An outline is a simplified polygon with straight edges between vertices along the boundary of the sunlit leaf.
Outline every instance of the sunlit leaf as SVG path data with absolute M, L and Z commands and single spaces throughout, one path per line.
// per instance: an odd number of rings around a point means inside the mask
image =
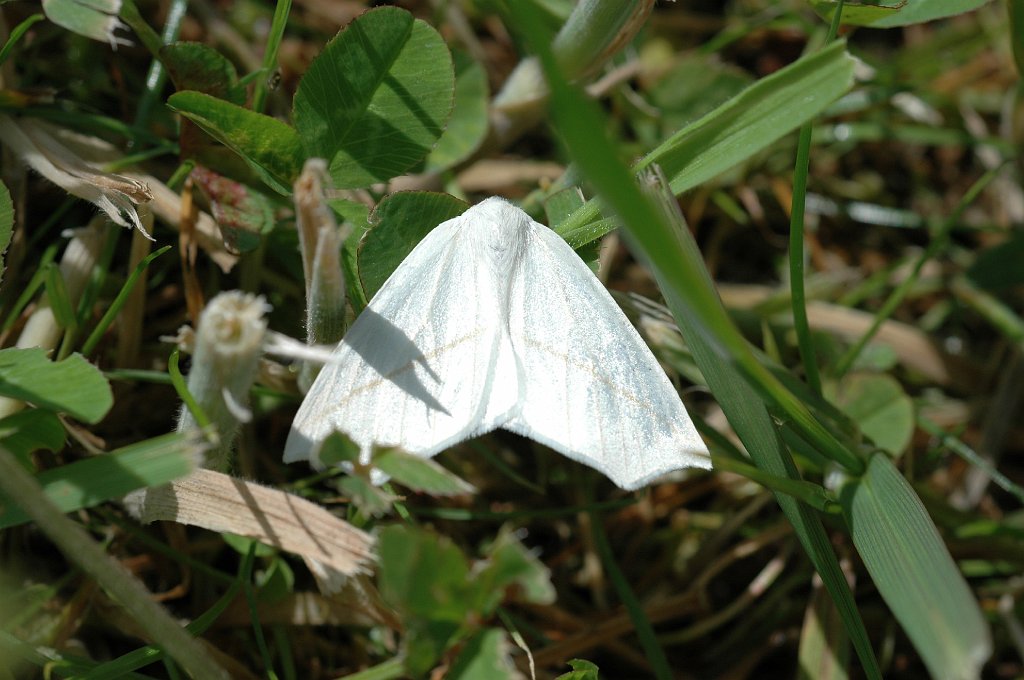
M 110 386 L 99 370 L 80 355 L 74 354 L 59 362 L 54 362 L 47 358 L 47 352 L 40 348 L 21 349 L 17 348 L 0 349 L 0 394 L 61 413 L 65 413 L 89 423 L 96 423 L 107 413 L 113 402 Z

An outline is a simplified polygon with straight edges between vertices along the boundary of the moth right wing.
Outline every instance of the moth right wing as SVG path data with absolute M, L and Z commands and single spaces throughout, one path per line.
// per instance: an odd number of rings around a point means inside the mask
M 709 453 L 662 367 L 600 282 L 560 236 L 542 225 L 532 222 L 527 250 L 510 290 L 510 332 L 523 375 L 522 407 L 503 427 L 546 444 L 557 451 L 602 472 L 623 489 L 636 489 L 667 472 L 686 467 L 711 468 Z

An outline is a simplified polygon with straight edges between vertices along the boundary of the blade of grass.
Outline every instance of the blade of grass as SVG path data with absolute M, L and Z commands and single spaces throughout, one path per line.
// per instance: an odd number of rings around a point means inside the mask
M 474 509 L 435 507 L 409 507 L 412 516 L 432 517 L 455 521 L 491 521 L 498 522 L 523 521 L 576 516 L 583 512 L 597 513 L 606 511 L 611 512 L 637 503 L 636 497 L 628 497 L 613 501 L 596 502 L 580 505 L 532 510 L 521 510 L 504 512 Z
M 153 534 L 141 528 L 139 524 L 122 513 L 116 513 L 102 506 L 92 511 L 93 515 L 107 525 L 116 525 L 119 530 L 150 551 L 156 552 L 170 560 L 181 564 L 226 587 L 231 586 L 237 576 L 222 571 L 202 560 L 175 549 L 160 540 Z
M 249 611 L 254 636 L 263 666 L 269 680 L 277 680 L 277 675 L 274 669 L 260 620 L 255 590 L 251 579 L 247 579 L 242 582 L 244 595 Z M 254 559 L 259 542 L 251 539 L 245 558 L 250 562 Z
M 396 657 L 359 672 L 342 677 L 338 680 L 393 680 L 400 678 L 407 677 L 403 659 L 400 657 Z
M 49 299 L 57 323 L 65 330 L 75 327 L 76 319 L 68 291 L 59 268 L 56 264 L 51 263 L 46 272 L 45 284 L 46 294 Z
M 47 269 L 45 284 L 46 295 L 58 326 L 63 332 L 56 356 L 58 360 L 65 358 L 70 354 L 78 328 L 76 318 L 68 289 L 66 285 L 59 266 L 52 262 Z
M 146 130 L 139 130 L 118 119 L 98 114 L 83 108 L 60 108 L 39 106 L 26 108 L 23 112 L 25 116 L 50 121 L 82 133 L 92 133 L 104 138 L 115 135 L 131 142 L 134 146 L 167 144 L 167 140 Z M 70 102 L 66 102 L 69 107 L 74 105 Z
M 148 256 L 136 267 L 87 339 L 82 348 L 82 354 L 89 357 L 101 338 L 123 307 L 139 278 L 153 260 L 172 248 L 169 246 L 164 246 Z
M 4 63 L 17 43 L 26 32 L 36 23 L 45 19 L 45 15 L 36 13 L 30 16 L 21 22 L 11 31 L 8 39 L 0 50 L 0 64 Z
M 992 325 L 1004 337 L 1017 345 L 1020 350 L 1024 350 L 1024 320 L 1013 307 L 976 285 L 967 276 L 960 276 L 953 280 L 952 289 L 957 299 L 980 315 Z
M 0 335 L 8 333 L 18 321 L 20 316 L 39 290 L 44 285 L 49 274 L 49 269 L 53 264 L 59 244 L 54 243 L 45 250 L 41 258 L 37 269 L 14 303 L 0 331 Z
M 268 82 L 277 69 L 277 55 L 290 12 L 291 0 L 279 0 L 276 4 L 272 23 L 265 48 L 262 67 L 267 75 L 258 79 L 254 87 L 252 109 L 257 112 L 263 113 L 268 92 Z
M 598 554 L 609 579 L 631 619 L 645 655 L 651 664 L 653 676 L 659 680 L 671 680 L 674 676 L 666 656 L 656 637 L 650 620 L 618 565 L 605 532 L 602 518 L 599 513 L 590 512 L 591 534 Z
M 145 81 L 145 88 L 140 96 L 134 121 L 136 127 L 145 128 L 147 124 L 153 106 L 161 96 L 166 79 L 167 74 L 162 62 L 155 57 L 151 62 Z M 182 21 L 187 11 L 188 0 L 171 0 L 166 12 L 163 32 L 160 38 L 161 44 L 165 45 L 177 40 Z
M 657 209 L 640 192 L 633 177 L 606 136 L 602 117 L 594 104 L 569 85 L 553 60 L 543 26 L 526 2 L 513 7 L 533 51 L 540 57 L 552 92 L 552 118 L 579 167 L 626 224 L 636 250 L 652 268 L 698 364 L 731 422 L 752 455 L 756 453 L 758 466 L 773 474 L 799 479 L 797 469 L 785 452 L 762 400 L 774 404 L 774 410 L 820 450 L 858 472 L 864 468 L 861 458 L 836 440 L 770 372 L 759 363 L 723 309 L 694 244 L 686 229 L 674 229 Z M 814 511 L 784 495 L 776 497 L 837 604 L 868 678 L 881 678 L 868 637 L 829 540 Z
M 791 306 L 799 350 L 807 382 L 815 394 L 821 394 L 821 380 L 817 363 L 817 356 L 807 315 L 805 285 L 804 217 L 805 211 L 810 152 L 813 125 L 809 122 L 802 126 L 799 133 L 793 183 L 790 220 L 789 247 L 789 259 Z M 838 1 L 825 42 L 826 46 L 833 41 L 838 31 L 844 0 Z
M 109 272 L 117 246 L 120 234 L 122 230 L 114 224 L 106 223 L 100 233 L 103 240 L 103 246 L 98 257 L 90 270 L 88 279 L 80 295 L 76 311 L 76 336 L 78 331 L 84 328 L 87 321 L 92 315 L 97 300 L 101 292 Z
M 633 167 L 638 171 L 652 164 L 660 165 L 669 176 L 673 192 L 678 196 L 744 161 L 821 111 L 853 86 L 853 60 L 846 54 L 843 42 L 837 42 L 817 53 L 806 56 L 773 74 L 760 80 L 698 120 L 679 130 Z M 601 236 L 617 226 L 617 222 L 598 223 L 602 207 L 598 200 L 590 200 L 559 225 L 556 231 L 574 247 Z
M 545 492 L 542 486 L 533 482 L 517 472 L 499 456 L 495 454 L 478 440 L 471 440 L 468 444 L 486 463 L 492 466 L 502 475 L 533 493 L 540 494 L 544 494 Z
M 99 664 L 88 659 L 65 653 L 61 653 L 51 647 L 47 647 L 26 642 L 5 631 L 0 631 L 0 656 L 5 662 L 17 658 L 46 670 L 47 675 L 39 677 L 83 677 Z M 151 676 L 133 673 L 116 676 L 125 680 L 152 680 Z
M 835 497 L 824 488 L 811 482 L 769 474 L 758 468 L 738 461 L 728 456 L 722 456 L 712 455 L 715 470 L 723 470 L 744 476 L 775 492 L 787 495 L 819 511 L 831 514 L 840 514 L 841 510 Z
M 1014 482 L 961 440 L 924 416 L 918 414 L 917 423 L 927 433 L 938 438 L 942 446 L 946 447 L 968 463 L 983 470 L 990 477 L 991 481 L 1008 493 L 1014 496 L 1024 505 L 1024 488 Z

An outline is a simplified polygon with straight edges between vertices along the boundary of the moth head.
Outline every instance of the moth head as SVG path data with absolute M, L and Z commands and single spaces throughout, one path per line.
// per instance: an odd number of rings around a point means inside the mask
M 498 197 L 492 197 L 471 208 L 463 216 L 479 245 L 480 251 L 487 254 L 489 263 L 504 280 L 517 267 L 526 248 L 529 228 L 532 221 L 526 213 L 517 207 Z

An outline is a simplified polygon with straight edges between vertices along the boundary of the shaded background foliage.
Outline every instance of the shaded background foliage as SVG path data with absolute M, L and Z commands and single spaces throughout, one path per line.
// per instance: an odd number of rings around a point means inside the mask
M 290 6 L 248 2 L 139 3 L 120 10 L 133 43 L 113 51 L 58 2 L 43 3 L 51 21 L 32 21 L 40 5 L 7 2 L 1 9 L 9 33 L 0 114 L 106 140 L 108 172 L 144 171 L 194 200 L 218 222 L 226 243 L 176 234 L 164 216 L 151 233 L 176 252 L 152 258 L 134 280 L 140 237 L 93 219 L 98 211 L 30 172 L 5 140 L 0 226 L 13 233 L 1 290 L 4 347 L 14 345 L 45 290 L 61 331 L 50 359 L 3 350 L 2 395 L 38 406 L 5 418 L 3 446 L 41 481 L 90 491 L 62 506 L 180 618 L 210 621 L 203 644 L 233 675 L 419 677 L 441 667 L 452 677 L 511 677 L 529 666 L 512 635 L 520 636 L 542 678 L 567 672 L 574 656 L 594 661 L 604 677 L 875 677 L 1015 677 L 1021 674 L 1019 579 L 1021 568 L 1021 249 L 1019 16 L 1013 2 L 909 2 L 903 7 L 848 6 L 841 44 L 823 46 L 835 2 L 659 3 L 621 49 L 559 33 L 574 3 L 531 1 L 532 13 L 504 2 L 408 2 L 363 14 L 369 3 L 305 1 Z M 223 534 L 172 523 L 140 526 L 114 500 L 132 488 L 162 484 L 192 469 L 195 450 L 186 438 L 167 440 L 180 408 L 163 336 L 172 334 L 218 292 L 241 288 L 267 297 L 269 328 L 302 338 L 306 304 L 291 188 L 308 155 L 326 156 L 333 217 L 351 231 L 340 256 L 354 314 L 427 229 L 464 206 L 490 194 L 515 198 L 593 261 L 680 385 L 715 454 L 772 469 L 734 414 L 745 405 L 811 484 L 773 496 L 783 482 L 748 471 L 680 474 L 637 495 L 618 492 L 603 478 L 504 431 L 460 445 L 438 460 L 476 491 L 432 468 L 393 458 L 399 484 L 379 490 L 360 478 L 281 465 L 280 453 L 299 395 L 294 370 L 264 361 L 232 456 L 231 471 L 316 501 L 378 536 L 378 572 L 327 596 L 295 556 Z M 110 677 L 129 666 L 148 677 L 173 676 L 173 662 L 151 665 L 138 648 L 154 640 L 84 572 L 62 560 L 36 524 L 21 524 L 8 502 L 3 509 L 3 633 L 0 657 L 26 676 L 53 658 L 56 673 Z M 699 340 L 727 333 L 678 310 L 693 304 L 649 249 L 643 201 L 614 184 L 638 158 L 661 165 L 730 318 L 837 445 L 824 449 L 737 359 L 723 360 Z M 808 317 L 825 401 L 814 393 L 790 305 L 792 275 L 787 258 L 798 136 L 788 133 L 812 118 L 806 223 Z M 814 575 L 835 552 L 865 631 L 852 650 L 838 612 Z M 589 86 L 601 109 L 587 109 L 547 63 L 552 102 L 523 76 L 522 58 L 549 45 L 563 74 Z M 79 289 L 53 267 L 67 244 L 62 231 L 90 224 L 99 246 Z M 357 17 L 362 46 L 395 48 L 384 91 L 368 79 L 343 88 L 337 73 L 361 79 L 376 68 L 351 49 L 356 32 L 335 33 Z M 984 634 L 971 629 L 972 600 L 943 613 L 963 581 L 941 568 L 945 544 L 992 632 L 992 657 L 984 667 Z M 139 282 L 143 301 L 124 313 L 139 339 L 102 317 L 131 279 Z M 112 450 L 129 481 L 92 487 L 104 473 L 70 467 Z M 895 583 L 878 570 L 901 548 L 909 561 Z M 927 636 L 952 622 L 954 637 L 943 646 Z M 686 340 L 667 311 L 629 293 L 667 300 Z M 366 105 L 348 118 L 339 91 Z M 168 80 L 153 79 L 154 52 L 165 61 Z M 827 539 L 821 554 L 804 553 L 814 536 Z M 381 137 L 400 126 L 402 149 Z M 180 255 L 198 244 L 201 253 L 192 265 Z M 631 249 L 612 231 L 622 220 Z M 874 341 L 856 349 L 874 321 Z M 100 39 L 114 29 L 98 16 Z M 918 583 L 930 589 L 902 603 Z

